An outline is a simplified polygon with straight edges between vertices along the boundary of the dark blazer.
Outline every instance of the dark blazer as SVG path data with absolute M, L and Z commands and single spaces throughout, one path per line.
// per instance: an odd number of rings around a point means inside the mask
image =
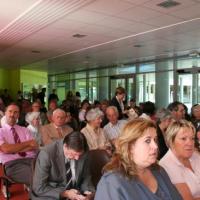
M 119 119 L 122 119 L 123 117 L 123 115 L 121 107 L 116 97 L 113 97 L 111 101 L 110 100 L 110 105 L 113 106 L 115 106 L 117 109 L 119 113 Z
M 63 140 L 58 140 L 43 148 L 40 152 L 37 159 L 35 167 L 35 171 L 33 179 L 32 196 L 31 200 L 39 200 L 60 199 L 60 194 L 65 191 L 66 183 L 66 178 L 65 159 L 63 151 Z M 78 190 L 82 192 L 86 191 L 90 191 L 94 192 L 95 190 L 93 184 L 92 186 L 91 178 L 89 170 L 89 165 L 87 153 L 83 154 L 78 161 L 75 161 L 75 166 L 76 182 L 73 188 Z
M 164 137 L 162 131 L 157 123 L 156 127 L 157 125 L 157 132 L 158 142 L 157 140 L 159 152 L 158 159 L 159 160 L 167 153 L 168 149 L 167 145 L 166 145 Z
M 113 172 L 109 172 L 109 173 L 104 174 L 99 183 L 97 187 L 97 191 L 95 196 L 95 200 L 160 200 L 160 198 L 158 197 L 153 193 L 141 182 L 135 178 L 130 179 L 124 178 L 121 174 Z M 152 172 L 156 179 L 158 183 L 158 185 L 164 192 L 165 190 L 165 195 L 167 200 L 182 200 L 182 198 L 175 187 L 171 182 L 166 172 L 161 167 L 161 170 L 152 170 Z

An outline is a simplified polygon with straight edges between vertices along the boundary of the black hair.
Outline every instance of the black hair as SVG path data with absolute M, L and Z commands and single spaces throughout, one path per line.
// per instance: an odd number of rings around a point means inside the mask
M 184 105 L 182 103 L 178 101 L 173 101 L 175 102 L 170 103 L 167 108 L 168 110 L 173 111 L 178 111 L 178 106 L 180 105 Z

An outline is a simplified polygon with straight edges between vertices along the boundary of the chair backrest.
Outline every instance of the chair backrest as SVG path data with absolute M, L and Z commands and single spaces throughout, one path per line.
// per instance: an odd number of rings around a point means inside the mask
M 102 170 L 106 163 L 107 165 L 108 161 L 109 163 L 110 157 L 107 152 L 106 150 L 98 149 L 94 150 L 90 150 L 89 153 L 90 169 L 91 170 L 92 182 L 96 189 L 96 187 L 102 175 Z

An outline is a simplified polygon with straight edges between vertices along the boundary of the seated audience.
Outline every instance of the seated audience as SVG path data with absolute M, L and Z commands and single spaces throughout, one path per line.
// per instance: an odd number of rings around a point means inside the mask
M 77 120 L 72 116 L 70 112 L 66 112 L 66 124 L 70 126 L 74 131 L 78 131 L 79 127 Z
M 88 149 L 87 143 L 84 135 L 79 132 L 73 132 L 65 136 L 64 140 L 58 140 L 47 146 L 42 149 L 39 154 L 36 162 L 35 171 L 33 179 L 33 185 L 32 200 L 54 200 L 62 199 L 73 200 L 88 200 L 92 199 L 94 191 L 94 186 L 92 185 L 88 159 L 86 152 Z
M 27 113 L 31 111 L 31 102 L 29 100 L 25 99 L 24 98 L 21 102 L 20 107 L 20 116 L 19 116 L 17 124 L 21 126 L 25 126 L 26 127 L 28 125 L 25 119 Z
M 5 109 L 5 105 L 1 97 L 0 98 L 0 122 L 1 120 L 1 119 L 4 115 Z
M 31 182 L 32 178 L 32 162 L 35 157 L 38 146 L 37 142 L 35 141 L 27 128 L 17 125 L 16 123 L 20 113 L 19 107 L 14 103 L 9 105 L 6 109 L 5 114 L 5 118 L 6 118 L 4 126 L 0 130 L 0 158 L 1 162 L 5 165 L 5 169 L 6 173 L 13 181 L 23 183 L 30 187 Z
M 86 115 L 86 111 L 87 112 L 90 105 L 89 104 L 88 100 L 84 100 L 81 104 L 81 108 L 79 112 L 79 121 L 82 122 L 86 121 L 86 117 L 85 119 Z
M 158 149 L 156 141 L 157 140 L 156 127 L 152 121 L 143 119 L 136 119 L 127 123 L 123 129 L 122 133 L 119 138 L 117 143 L 116 152 L 113 156 L 111 160 L 104 168 L 105 173 L 102 177 L 97 187 L 97 191 L 95 196 L 95 200 L 155 200 L 180 200 L 182 199 L 180 195 L 174 186 L 171 182 L 166 172 L 160 167 L 156 163 L 157 159 Z
M 149 120 L 155 120 L 154 116 L 156 108 L 155 109 L 155 104 L 153 102 L 147 101 L 148 102 L 144 102 L 142 106 L 142 114 L 138 117 L 141 118 Z
M 165 141 L 166 130 L 169 125 L 173 119 L 170 111 L 164 108 L 160 109 L 156 112 L 156 123 L 157 129 L 158 145 L 159 153 L 158 158 L 159 160 L 165 155 L 168 150 L 168 148 Z
M 116 139 L 119 137 L 119 133 L 120 134 L 123 127 L 127 121 L 125 120 L 118 120 L 119 114 L 117 108 L 114 106 L 109 106 L 106 110 L 106 114 L 107 118 L 109 121 L 109 123 L 103 128 L 106 136 L 113 145 L 115 145 L 115 143 Z
M 191 111 L 191 120 L 196 129 L 196 130 L 200 128 L 200 105 L 198 104 L 196 104 L 192 106 Z
M 180 120 L 185 118 L 185 110 L 184 105 L 180 102 L 176 101 L 171 103 L 170 103 L 167 108 L 170 112 L 171 110 L 172 116 L 175 120 Z
M 172 123 L 168 128 L 166 134 L 166 141 L 169 147 L 168 151 L 165 155 L 160 161 L 160 165 L 166 170 L 172 182 L 176 187 L 182 196 L 184 200 L 200 200 L 200 157 L 199 153 L 195 151 L 194 142 L 195 133 L 195 129 L 191 122 L 184 120 L 180 120 Z
M 48 123 L 47 117 L 45 113 L 40 111 L 41 105 L 42 104 L 38 101 L 34 101 L 36 102 L 33 102 L 31 108 L 32 108 L 31 112 L 38 112 L 41 114 L 39 116 L 41 124 L 43 125 Z
M 26 117 L 26 121 L 29 125 L 28 124 L 27 129 L 29 129 L 31 134 L 32 134 L 33 138 L 34 138 L 40 146 L 42 143 L 41 137 L 41 133 L 39 131 L 40 126 L 41 128 L 40 112 L 30 112 L 28 113 L 27 113 Z
M 45 125 L 41 127 L 40 132 L 42 136 L 42 141 L 43 145 L 46 145 L 51 143 L 55 140 L 63 138 L 65 138 L 63 137 L 73 131 L 73 129 L 67 125 L 66 124 L 66 114 L 64 110 L 57 108 L 59 109 L 54 110 L 53 112 L 52 119 L 52 123 Z
M 126 113 L 128 117 L 128 119 L 126 120 L 130 121 L 135 119 L 139 117 L 139 113 L 138 115 L 136 108 L 137 110 L 136 106 L 135 108 L 129 107 L 126 112 Z
M 89 144 L 89 149 L 111 149 L 111 145 L 109 141 L 106 137 L 103 129 L 101 128 L 100 127 L 102 121 L 103 113 L 102 111 L 97 108 L 93 109 L 90 109 L 87 113 L 86 117 L 87 121 L 86 127 L 84 127 L 81 131 L 85 136 L 87 140 L 88 146 Z
M 52 100 L 49 102 L 48 109 L 48 110 L 52 110 L 53 111 L 58 108 L 57 101 L 56 100 Z
M 106 116 L 106 110 L 109 105 L 109 101 L 105 99 L 102 101 L 101 102 L 100 110 L 103 112 L 104 116 L 102 120 L 101 127 L 103 127 L 109 122 Z

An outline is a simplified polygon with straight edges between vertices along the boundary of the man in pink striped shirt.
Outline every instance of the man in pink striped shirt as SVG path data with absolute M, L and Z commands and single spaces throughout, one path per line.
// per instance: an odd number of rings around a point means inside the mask
M 35 141 L 27 128 L 17 125 L 16 123 L 20 113 L 20 109 L 16 104 L 12 103 L 6 108 L 5 115 L 6 119 L 6 123 L 0 130 L 0 159 L 2 163 L 3 163 L 5 167 L 6 173 L 13 181 L 23 183 L 29 187 L 31 182 L 32 176 L 32 162 L 35 157 L 38 146 L 37 142 Z

